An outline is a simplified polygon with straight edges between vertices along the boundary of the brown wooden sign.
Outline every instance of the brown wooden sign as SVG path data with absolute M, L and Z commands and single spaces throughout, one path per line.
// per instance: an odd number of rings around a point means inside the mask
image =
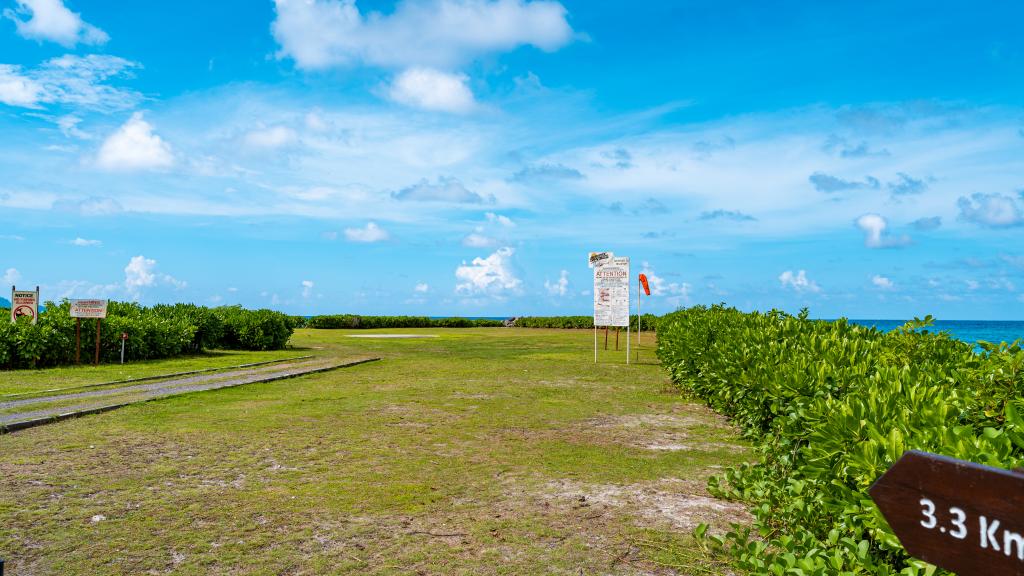
M 920 559 L 963 576 L 984 575 L 1024 575 L 1024 474 L 918 451 L 908 451 L 871 486 L 869 493 L 909 554 Z

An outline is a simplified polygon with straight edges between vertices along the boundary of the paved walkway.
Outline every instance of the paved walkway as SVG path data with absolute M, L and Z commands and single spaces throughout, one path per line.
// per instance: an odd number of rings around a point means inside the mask
M 316 358 L 307 361 L 270 365 L 266 367 L 222 372 L 170 379 L 157 382 L 67 394 L 0 402 L 0 433 L 60 420 L 79 415 L 104 411 L 135 403 L 192 392 L 212 390 L 254 383 L 271 381 L 331 370 L 376 360 L 379 358 L 367 358 L 344 360 Z

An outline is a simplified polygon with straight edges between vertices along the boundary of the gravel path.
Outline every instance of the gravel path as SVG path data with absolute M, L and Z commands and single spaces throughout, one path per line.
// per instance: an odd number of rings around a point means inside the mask
M 128 404 L 193 392 L 219 389 L 253 383 L 270 381 L 350 366 L 377 359 L 375 358 L 343 361 L 319 359 L 305 362 L 273 365 L 263 369 L 239 370 L 221 373 L 168 380 L 154 383 L 104 390 L 15 401 L 0 404 L 0 409 L 21 406 L 28 408 L 35 405 L 76 400 L 81 401 L 57 406 L 39 407 L 13 413 L 0 414 L 0 426 L 28 421 L 67 417 L 76 413 L 102 410 Z

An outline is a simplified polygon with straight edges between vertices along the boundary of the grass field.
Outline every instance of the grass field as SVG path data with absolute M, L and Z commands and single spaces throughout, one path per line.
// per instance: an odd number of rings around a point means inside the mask
M 640 364 L 622 365 L 624 353 L 602 352 L 600 364 L 593 364 L 591 331 L 499 329 L 387 330 L 440 335 L 431 339 L 383 340 L 346 338 L 348 331 L 299 330 L 292 341 L 299 351 L 343 358 L 378 354 L 382 361 L 328 373 L 166 399 L 0 437 L 0 556 L 7 559 L 8 574 L 716 574 L 728 571 L 698 549 L 689 535 L 696 523 L 706 520 L 721 529 L 747 517 L 741 507 L 708 498 L 703 487 L 708 474 L 751 457 L 732 429 L 716 415 L 668 390 L 665 372 L 655 364 L 650 334 Z M 37 383 L 104 381 L 128 376 L 103 367 L 31 372 Z M 146 372 L 194 370 L 226 356 L 148 363 Z M 0 374 L 0 385 L 17 389 L 23 372 Z M 267 354 L 237 353 L 227 365 L 266 359 Z

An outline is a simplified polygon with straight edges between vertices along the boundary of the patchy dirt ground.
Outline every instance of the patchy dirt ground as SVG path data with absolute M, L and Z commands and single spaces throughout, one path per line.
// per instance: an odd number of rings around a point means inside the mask
M 382 362 L 296 379 L 186 395 L 0 437 L 0 557 L 6 558 L 8 574 L 261 574 L 616 575 L 729 574 L 729 567 L 705 555 L 689 536 L 696 524 L 707 521 L 715 530 L 749 519 L 741 506 L 711 499 L 704 489 L 708 476 L 748 458 L 746 448 L 724 420 L 666 388 L 664 374 L 650 355 L 627 367 L 610 352 L 594 365 L 586 332 L 505 329 L 435 331 L 432 339 L 348 339 L 342 331 L 300 331 L 295 342 L 305 348 L 321 347 L 327 356 L 380 355 Z

